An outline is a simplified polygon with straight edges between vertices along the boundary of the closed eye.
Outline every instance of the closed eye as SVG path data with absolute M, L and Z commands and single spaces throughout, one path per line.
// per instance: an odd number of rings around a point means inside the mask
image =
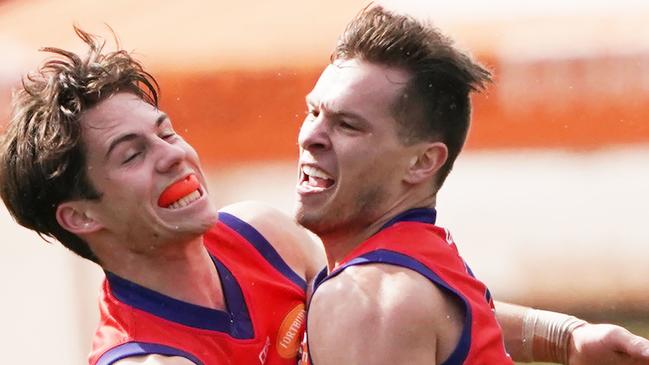
M 353 125 L 346 122 L 340 122 L 339 124 L 341 128 L 354 131 L 358 131 L 359 129 Z
M 142 153 L 141 151 L 138 151 L 134 153 L 129 155 L 122 163 L 122 164 L 126 164 L 132 161 Z
M 177 134 L 173 132 L 169 132 L 171 133 L 166 133 L 160 136 L 163 140 L 169 141 L 175 139 L 177 136 Z

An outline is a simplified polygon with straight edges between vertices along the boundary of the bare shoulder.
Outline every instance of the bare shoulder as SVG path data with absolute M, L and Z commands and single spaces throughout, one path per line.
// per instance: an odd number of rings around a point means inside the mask
M 113 364 L 117 365 L 196 365 L 195 363 L 183 357 L 174 356 L 152 355 L 147 355 L 145 356 L 140 356 L 123 359 L 118 361 Z
M 443 291 L 421 275 L 411 270 L 392 265 L 373 264 L 349 267 L 337 276 L 322 284 L 313 296 L 309 309 L 308 333 L 311 352 L 315 363 L 324 364 L 346 363 L 345 358 L 351 353 L 355 354 L 353 363 L 389 364 L 394 363 L 425 364 L 438 363 L 446 359 L 457 343 L 464 318 L 461 307 Z M 340 347 L 342 351 L 326 351 Z
M 364 320 L 371 319 L 377 315 L 384 319 L 399 318 L 401 322 L 412 319 L 415 323 L 422 319 L 429 321 L 432 317 L 429 313 L 437 311 L 444 298 L 439 289 L 430 283 L 427 279 L 415 272 L 397 266 L 384 264 L 369 264 L 349 267 L 335 277 L 327 281 L 320 286 L 314 296 L 311 303 L 315 312 L 318 307 L 328 307 L 327 311 L 334 311 L 341 315 L 350 310 L 357 316 Z M 389 321 L 380 324 L 384 326 L 393 326 L 396 322 Z M 334 305 L 337 301 L 344 303 L 354 303 L 357 305 Z
M 248 223 L 267 239 L 287 264 L 297 273 L 308 281 L 325 265 L 324 251 L 320 242 L 305 229 L 297 224 L 294 219 L 282 211 L 264 203 L 249 201 L 245 201 L 222 207 L 220 211 L 231 214 Z

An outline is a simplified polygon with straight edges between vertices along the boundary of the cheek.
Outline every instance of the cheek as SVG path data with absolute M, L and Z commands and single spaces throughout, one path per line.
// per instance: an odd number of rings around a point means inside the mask
M 358 155 L 367 157 L 360 158 L 356 163 L 358 164 L 358 177 L 360 182 L 371 184 L 377 183 L 390 184 L 401 177 L 403 169 L 403 164 L 399 155 L 399 151 L 390 150 L 388 151 L 382 151 L 378 152 L 367 151 L 362 154 Z
M 362 175 L 367 173 L 371 174 L 375 172 L 377 167 L 379 167 L 385 160 L 386 156 L 378 151 L 372 146 L 350 143 L 347 148 L 339 150 L 338 157 L 342 168 L 357 175 Z
M 134 172 L 131 173 L 112 177 L 106 179 L 106 188 L 116 199 L 125 200 L 129 200 L 134 203 L 143 203 L 148 195 L 149 187 L 151 186 L 151 182 L 148 177 L 149 175 L 142 172 Z

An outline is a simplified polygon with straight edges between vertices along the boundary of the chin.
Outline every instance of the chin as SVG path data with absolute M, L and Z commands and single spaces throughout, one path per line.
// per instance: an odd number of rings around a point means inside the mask
M 294 213 L 294 217 L 296 222 L 303 227 L 315 233 L 314 229 L 313 228 L 317 219 L 306 213 L 302 207 L 298 206 L 297 206 Z
M 335 225 L 334 223 L 324 219 L 321 215 L 311 214 L 306 214 L 303 212 L 297 212 L 295 218 L 296 218 L 296 222 L 313 233 L 319 236 L 323 235 L 332 230 Z
M 196 217 L 189 219 L 179 224 L 168 228 L 173 233 L 193 238 L 200 236 L 204 234 L 216 224 L 218 217 L 216 213 L 203 217 Z
M 202 234 L 209 230 L 210 229 L 217 223 L 218 219 L 218 213 L 215 209 L 214 212 L 210 215 L 199 221 L 196 221 L 197 225 L 196 230 Z
M 209 228 L 205 228 L 201 226 L 194 226 L 190 227 L 179 227 L 177 231 L 172 229 L 166 232 L 167 238 L 172 242 L 189 242 L 201 237 L 206 233 Z

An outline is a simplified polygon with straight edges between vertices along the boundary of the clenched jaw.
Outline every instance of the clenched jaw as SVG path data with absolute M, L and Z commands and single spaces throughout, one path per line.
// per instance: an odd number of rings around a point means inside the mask
M 176 209 L 181 208 L 188 205 L 202 196 L 202 192 L 200 184 L 197 178 L 193 173 L 184 178 L 175 182 L 167 187 L 160 196 L 158 200 L 158 205 L 163 208 Z

